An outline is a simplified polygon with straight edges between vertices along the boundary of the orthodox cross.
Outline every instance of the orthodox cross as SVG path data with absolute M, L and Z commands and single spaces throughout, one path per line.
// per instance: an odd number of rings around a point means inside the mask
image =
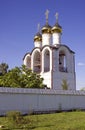
M 37 27 L 39 34 L 40 32 L 40 24 L 38 23 Z
M 56 13 L 55 15 L 56 19 L 56 23 L 58 23 L 58 15 L 60 14 Z
M 46 22 L 48 25 L 48 18 L 49 10 L 46 10 L 45 14 L 46 16 Z

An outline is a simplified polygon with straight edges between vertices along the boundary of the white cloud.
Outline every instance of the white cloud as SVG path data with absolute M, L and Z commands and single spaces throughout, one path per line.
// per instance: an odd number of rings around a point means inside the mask
M 81 66 L 85 66 L 85 63 L 80 62 L 76 65 Z

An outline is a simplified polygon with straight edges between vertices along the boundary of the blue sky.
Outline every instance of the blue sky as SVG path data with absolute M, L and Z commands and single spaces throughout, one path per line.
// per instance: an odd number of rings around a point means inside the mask
M 33 39 L 34 36 L 37 32 L 37 24 L 40 23 L 41 27 L 45 24 L 45 12 L 47 8 L 50 11 L 49 16 L 49 23 L 52 27 L 54 25 L 56 20 L 55 17 L 55 13 L 58 12 L 59 14 L 59 23 L 62 27 L 63 31 L 62 36 L 62 44 L 65 44 L 71 48 L 75 53 L 75 58 L 76 78 L 76 83 L 77 89 L 80 89 L 81 87 L 85 87 L 85 0 L 0 0 L 0 63 L 4 62 L 8 64 L 10 68 L 14 68 L 16 66 L 21 66 L 23 63 L 23 57 L 27 52 L 31 52 L 34 46 Z

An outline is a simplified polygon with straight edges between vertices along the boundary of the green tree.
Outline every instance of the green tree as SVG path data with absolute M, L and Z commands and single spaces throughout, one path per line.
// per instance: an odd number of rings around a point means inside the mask
M 9 87 L 13 87 L 28 88 L 44 88 L 43 82 L 43 78 L 40 77 L 40 75 L 38 75 L 35 73 L 34 73 L 24 65 L 20 66 L 22 67 L 16 67 L 7 72 L 5 75 L 1 76 L 0 77 L 0 86 Z
M 6 74 L 9 67 L 8 64 L 4 63 L 1 63 L 0 66 L 0 75 L 2 75 Z
M 85 91 L 85 87 L 83 87 L 79 90 L 84 91 Z
M 62 84 L 63 91 L 64 90 L 68 90 L 68 85 L 66 79 L 63 79 Z

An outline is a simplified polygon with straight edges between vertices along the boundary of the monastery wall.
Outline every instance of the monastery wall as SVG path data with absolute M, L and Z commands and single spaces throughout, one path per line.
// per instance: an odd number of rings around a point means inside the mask
M 65 90 L 67 91 L 60 90 L 44 89 L 31 89 L 15 88 L 8 88 L 0 87 L 0 115 L 4 115 L 9 111 L 14 111 L 16 110 L 22 112 L 24 114 L 29 113 L 34 111 L 34 112 L 38 111 L 39 112 L 53 111 L 61 109 L 63 110 L 78 109 L 85 109 L 85 91 L 73 91 Z

